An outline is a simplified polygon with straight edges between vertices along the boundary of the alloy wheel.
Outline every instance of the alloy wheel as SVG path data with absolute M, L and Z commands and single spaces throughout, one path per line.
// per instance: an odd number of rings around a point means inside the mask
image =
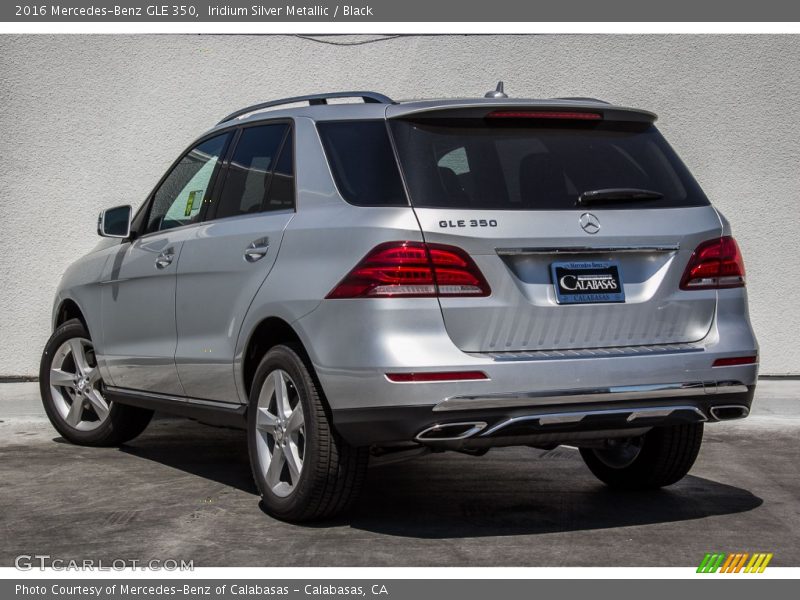
M 265 480 L 273 493 L 281 497 L 289 496 L 298 484 L 302 472 L 305 453 L 305 423 L 303 409 L 296 385 L 288 373 L 281 369 L 276 369 L 268 374 L 259 393 L 256 420 L 256 443 L 260 466 Z
M 102 380 L 95 358 L 93 346 L 90 340 L 83 338 L 72 338 L 61 344 L 54 354 L 50 367 L 50 390 L 58 413 L 69 426 L 80 431 L 91 431 L 102 425 L 109 416 L 110 406 L 104 397 L 102 391 Z

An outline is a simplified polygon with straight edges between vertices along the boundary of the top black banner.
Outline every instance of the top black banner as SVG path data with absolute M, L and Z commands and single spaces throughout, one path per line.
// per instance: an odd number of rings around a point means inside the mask
M 574 0 L 570 2 L 557 2 L 538 0 L 494 0 L 490 2 L 470 0 L 355 0 L 348 2 L 325 0 L 310 2 L 239 0 L 178 0 L 173 3 L 159 3 L 135 0 L 104 1 L 100 0 L 72 0 L 49 2 L 22 2 L 0 3 L 0 22 L 151 22 L 229 22 L 252 23 L 277 22 L 538 22 L 800 22 L 800 3 L 783 0 L 762 0 L 756 3 L 739 0 L 672 0 L 668 2 L 640 0 Z

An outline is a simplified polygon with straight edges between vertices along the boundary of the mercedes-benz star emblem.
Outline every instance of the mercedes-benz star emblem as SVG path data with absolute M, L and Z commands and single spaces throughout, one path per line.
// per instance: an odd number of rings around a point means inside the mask
M 591 234 L 596 234 L 600 229 L 600 223 L 598 218 L 594 214 L 586 212 L 588 213 L 584 213 L 580 216 L 579 223 L 581 227 L 586 233 Z

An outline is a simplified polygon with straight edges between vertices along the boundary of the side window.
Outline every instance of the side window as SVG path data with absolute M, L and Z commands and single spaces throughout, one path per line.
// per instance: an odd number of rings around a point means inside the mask
M 163 230 L 195 222 L 198 218 L 202 206 L 211 191 L 210 184 L 231 133 L 226 133 L 205 141 L 188 152 L 171 171 L 156 192 L 148 217 L 145 233 Z
M 438 168 L 446 168 L 451 170 L 455 175 L 463 175 L 470 172 L 470 168 L 465 148 L 463 146 L 452 150 L 443 155 L 439 160 L 437 164 Z
M 340 121 L 336 122 L 318 122 L 317 127 L 336 184 L 345 201 L 356 206 L 408 206 L 396 159 L 387 133 L 385 121 Z
M 470 185 L 471 173 L 466 149 L 463 145 L 445 153 L 437 162 L 437 174 L 443 190 L 442 199 L 452 205 L 471 205 L 472 190 Z
M 288 129 L 288 124 L 271 124 L 243 129 L 235 148 L 229 164 L 216 212 L 214 218 L 221 218 L 262 211 L 265 207 L 272 177 L 272 173 L 276 166 L 277 158 Z

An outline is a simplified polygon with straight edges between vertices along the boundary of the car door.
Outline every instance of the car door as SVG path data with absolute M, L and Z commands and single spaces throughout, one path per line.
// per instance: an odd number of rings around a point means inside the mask
M 242 321 L 252 301 L 274 264 L 285 228 L 294 215 L 295 198 L 292 125 L 284 121 L 245 127 L 239 131 L 221 177 L 221 191 L 209 210 L 206 220 L 185 240 L 178 265 L 176 315 L 178 340 L 175 358 L 180 379 L 188 397 L 238 403 L 233 367 L 235 348 Z
M 104 358 L 113 386 L 172 395 L 183 395 L 174 360 L 177 339 L 175 317 L 175 304 L 177 264 L 184 242 L 198 222 L 231 133 L 227 133 L 204 140 L 181 157 L 159 184 L 137 222 L 139 229 L 132 240 L 123 242 L 112 260 L 108 261 L 103 279 L 101 303 Z

